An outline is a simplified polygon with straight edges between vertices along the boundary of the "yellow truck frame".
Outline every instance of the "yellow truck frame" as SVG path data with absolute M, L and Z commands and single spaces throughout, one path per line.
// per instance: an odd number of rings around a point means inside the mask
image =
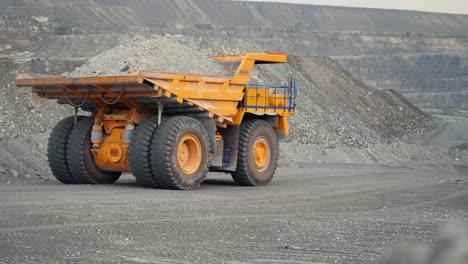
M 290 79 L 288 85 L 275 87 L 249 85 L 254 64 L 287 63 L 287 53 L 247 53 L 240 55 L 224 55 L 212 57 L 228 69 L 236 69 L 233 77 L 224 77 L 138 70 L 127 76 L 78 77 L 62 77 L 19 74 L 16 79 L 16 86 L 29 86 L 39 98 L 56 99 L 61 103 L 69 104 L 75 107 L 75 116 L 62 120 L 53 131 L 49 141 L 48 157 L 51 170 L 56 178 L 65 184 L 103 184 L 115 182 L 122 172 L 132 172 L 142 186 L 173 189 L 197 189 L 209 170 L 230 172 L 237 184 L 251 186 L 264 185 L 270 182 L 275 171 L 278 154 L 277 131 L 289 136 L 288 117 L 295 115 L 296 88 L 294 80 Z M 91 117 L 76 116 L 78 108 L 92 113 Z

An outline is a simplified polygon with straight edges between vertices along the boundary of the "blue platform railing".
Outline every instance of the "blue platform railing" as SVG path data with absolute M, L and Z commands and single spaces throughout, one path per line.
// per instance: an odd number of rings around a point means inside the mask
M 295 79 L 290 77 L 288 81 L 290 85 L 280 86 L 273 86 L 254 84 L 250 84 L 246 89 L 265 90 L 269 90 L 269 93 L 263 92 L 265 93 L 255 92 L 255 95 L 250 95 L 247 91 L 246 95 L 246 99 L 244 103 L 247 109 L 255 109 L 255 111 L 260 111 L 269 109 L 286 111 L 293 112 L 295 111 L 296 105 L 297 92 L 296 83 Z M 259 104 L 260 99 L 264 103 Z M 277 96 L 279 95 L 283 95 L 285 97 Z M 271 105 L 268 104 L 272 101 Z M 282 100 L 282 106 L 280 104 Z M 256 104 L 252 104 L 253 101 Z

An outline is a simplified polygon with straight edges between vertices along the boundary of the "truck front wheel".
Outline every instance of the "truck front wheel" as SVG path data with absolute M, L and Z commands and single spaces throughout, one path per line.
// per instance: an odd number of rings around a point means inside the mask
M 243 186 L 259 186 L 266 185 L 271 182 L 276 169 L 277 163 L 279 144 L 275 133 L 270 124 L 263 120 L 257 119 L 252 119 L 241 124 L 239 135 L 238 156 L 237 167 L 235 172 L 232 172 L 232 177 L 237 184 Z

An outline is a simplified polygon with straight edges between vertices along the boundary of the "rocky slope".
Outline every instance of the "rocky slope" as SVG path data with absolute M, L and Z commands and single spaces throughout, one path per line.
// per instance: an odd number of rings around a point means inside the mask
M 448 53 L 398 54 L 385 56 L 379 55 L 351 56 L 341 56 L 334 57 L 342 67 L 346 68 L 357 78 L 369 85 L 383 89 L 393 89 L 399 91 L 407 98 L 422 108 L 427 109 L 439 109 L 453 112 L 468 111 L 468 52 L 464 53 Z
M 312 26 L 317 30 L 350 31 L 446 33 L 454 35 L 467 35 L 468 22 L 466 16 L 407 11 L 301 5 L 215 0 L 138 0 L 129 1 L 117 0 L 86 0 L 78 1 L 56 0 L 4 0 L 4 7 L 0 11 L 0 16 L 11 17 L 5 24 L 11 28 L 18 28 L 25 23 L 41 22 L 44 26 L 30 27 L 29 31 L 45 31 L 64 34 L 84 32 L 120 32 L 143 29 L 148 31 L 157 30 L 162 27 L 195 28 L 208 28 L 220 25 L 234 25 L 244 27 L 276 27 L 286 28 L 301 25 Z

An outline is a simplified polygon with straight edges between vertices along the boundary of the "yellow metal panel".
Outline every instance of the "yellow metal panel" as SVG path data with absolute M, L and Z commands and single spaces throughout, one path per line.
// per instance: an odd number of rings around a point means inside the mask
M 111 76 L 89 77 L 66 77 L 46 76 L 42 76 L 23 74 L 19 74 L 15 81 L 15 85 L 20 86 L 70 86 L 83 85 L 94 84 L 103 85 L 124 84 L 133 84 L 138 85 L 144 81 L 141 77 L 132 75 L 122 76 Z
M 256 109 L 249 108 L 245 110 L 249 113 L 262 114 L 276 114 L 280 116 L 295 116 L 295 112 L 290 112 L 285 110 L 279 109 L 264 109 L 260 108 Z
M 248 84 L 250 80 L 250 75 L 248 74 L 238 74 L 234 76 L 231 81 L 231 84 L 237 84 L 242 85 L 244 86 Z
M 169 73 L 167 72 L 144 71 L 143 71 L 139 72 L 141 78 L 146 79 L 172 80 L 177 79 L 191 81 L 196 82 L 201 81 L 223 83 L 227 81 L 228 82 L 230 81 L 231 77 L 224 77 L 204 75 L 192 74 Z
M 254 88 L 250 89 L 247 89 L 246 96 L 246 102 L 247 106 L 255 106 L 255 108 L 248 108 L 247 112 L 260 112 L 277 113 L 279 114 L 285 112 L 289 112 L 286 107 L 289 105 L 289 101 L 287 97 L 283 94 L 272 94 L 269 89 L 259 89 Z M 276 109 L 270 109 L 265 107 L 279 107 Z
M 214 59 L 221 62 L 239 62 L 248 59 L 257 61 L 257 63 L 287 63 L 288 59 L 287 58 L 287 53 L 248 53 L 244 54 L 237 54 L 225 55 L 213 56 Z
M 148 81 L 178 96 L 188 99 L 197 99 L 225 101 L 241 101 L 244 95 L 243 92 L 244 87 L 241 85 L 227 85 L 227 90 L 225 83 L 213 83 L 201 81 L 194 82 L 185 80 L 177 80 L 177 86 L 172 83 L 167 81 L 155 79 L 145 79 Z

